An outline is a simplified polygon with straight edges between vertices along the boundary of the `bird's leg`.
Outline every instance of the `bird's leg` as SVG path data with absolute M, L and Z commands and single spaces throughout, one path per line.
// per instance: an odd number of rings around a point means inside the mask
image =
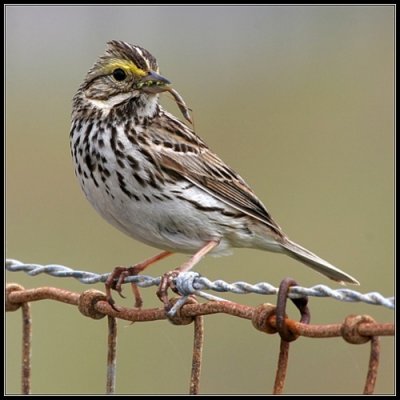
M 162 302 L 163 302 L 166 309 L 169 307 L 168 293 L 167 292 L 169 287 L 171 287 L 172 281 L 179 273 L 188 271 L 192 269 L 201 259 L 218 245 L 220 241 L 218 240 L 213 240 L 208 242 L 199 250 L 186 262 L 179 267 L 173 270 L 166 273 L 162 276 L 161 281 L 159 287 L 157 291 L 157 295 Z
M 172 254 L 172 252 L 165 251 L 148 259 L 142 262 L 130 267 L 116 267 L 111 273 L 108 277 L 105 283 L 106 297 L 108 302 L 112 307 L 118 311 L 115 306 L 115 302 L 111 294 L 111 290 L 116 290 L 121 297 L 125 297 L 122 294 L 122 286 L 127 276 L 133 276 L 138 274 L 144 270 L 149 266 L 166 257 Z M 131 285 L 135 300 L 135 307 L 140 308 L 143 302 L 138 288 L 135 283 L 131 283 Z

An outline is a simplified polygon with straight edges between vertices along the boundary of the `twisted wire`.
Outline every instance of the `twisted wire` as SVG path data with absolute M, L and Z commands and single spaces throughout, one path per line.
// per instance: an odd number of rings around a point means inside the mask
M 279 289 L 268 283 L 264 282 L 253 284 L 241 281 L 232 283 L 228 283 L 222 280 L 211 281 L 205 277 L 200 276 L 197 272 L 190 271 L 180 273 L 174 282 L 177 289 L 185 298 L 193 293 L 209 300 L 224 300 L 216 296 L 203 292 L 203 290 L 212 290 L 218 292 L 229 292 L 237 294 L 244 294 L 253 293 L 265 295 L 276 295 Z M 289 298 L 298 298 L 306 296 L 323 297 L 333 298 L 340 301 L 353 302 L 362 302 L 373 305 L 377 305 L 392 309 L 395 308 L 395 297 L 385 297 L 377 292 L 362 293 L 346 288 L 334 289 L 322 284 L 308 288 L 297 286 L 291 287 L 289 293 Z M 35 276 L 39 274 L 43 273 L 56 277 L 61 277 L 65 278 L 70 277 L 74 278 L 85 284 L 92 284 L 100 282 L 104 283 L 109 275 L 109 273 L 101 274 L 85 271 L 77 270 L 61 265 L 53 264 L 46 265 L 32 264 L 27 264 L 17 260 L 11 259 L 7 259 L 5 265 L 7 270 L 13 272 L 22 271 L 31 276 Z M 145 275 L 128 276 L 125 282 L 135 282 L 139 287 L 146 288 L 152 286 L 158 286 L 162 277 L 153 277 Z

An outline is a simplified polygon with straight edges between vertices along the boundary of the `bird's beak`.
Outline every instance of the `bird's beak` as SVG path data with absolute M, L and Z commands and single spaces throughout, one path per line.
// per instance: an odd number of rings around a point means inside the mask
M 168 90 L 167 84 L 168 86 L 171 82 L 165 78 L 157 73 L 153 71 L 149 71 L 148 75 L 144 77 L 136 84 L 136 88 L 144 91 L 148 93 L 160 93 L 164 91 Z

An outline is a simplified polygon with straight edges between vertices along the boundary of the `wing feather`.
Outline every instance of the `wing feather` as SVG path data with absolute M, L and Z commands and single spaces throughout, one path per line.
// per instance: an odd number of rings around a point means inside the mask
M 272 218 L 265 207 L 250 188 L 241 177 L 225 164 L 216 154 L 212 153 L 200 138 L 190 129 L 185 125 L 171 116 L 166 114 L 166 117 L 173 118 L 173 126 L 179 123 L 180 133 L 176 137 L 171 130 L 168 139 L 172 146 L 158 146 L 157 157 L 159 162 L 163 167 L 173 171 L 203 190 L 234 208 L 262 222 L 279 234 L 281 233 L 281 229 Z M 183 143 L 196 147 L 196 151 L 176 151 L 176 146 Z M 182 137 L 182 131 L 183 127 L 186 133 Z M 157 132 L 158 137 L 161 132 Z

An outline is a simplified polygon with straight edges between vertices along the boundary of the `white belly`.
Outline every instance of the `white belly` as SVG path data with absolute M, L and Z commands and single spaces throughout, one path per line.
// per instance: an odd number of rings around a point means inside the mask
M 142 153 L 119 132 L 111 146 L 111 133 L 102 132 L 102 146 L 97 145 L 95 150 L 91 147 L 98 139 L 92 137 L 86 141 L 82 139 L 83 135 L 74 134 L 70 141 L 75 165 L 75 171 L 81 186 L 88 200 L 101 216 L 114 226 L 135 239 L 160 249 L 188 253 L 194 253 L 210 240 L 221 240 L 220 245 L 212 252 L 217 253 L 228 253 L 228 249 L 234 245 L 237 230 L 230 227 L 232 217 L 223 217 L 220 212 L 206 212 L 197 209 L 190 202 L 177 199 L 176 192 L 183 192 L 186 197 L 193 199 L 207 207 L 231 209 L 220 201 L 184 180 L 175 183 L 167 182 L 155 188 L 148 183 L 148 171 L 152 167 Z M 114 156 L 116 146 L 130 156 L 140 167 L 134 169 L 125 156 L 119 160 Z M 81 132 L 85 132 L 88 126 L 82 126 Z M 242 222 L 238 220 L 237 224 L 239 229 Z

